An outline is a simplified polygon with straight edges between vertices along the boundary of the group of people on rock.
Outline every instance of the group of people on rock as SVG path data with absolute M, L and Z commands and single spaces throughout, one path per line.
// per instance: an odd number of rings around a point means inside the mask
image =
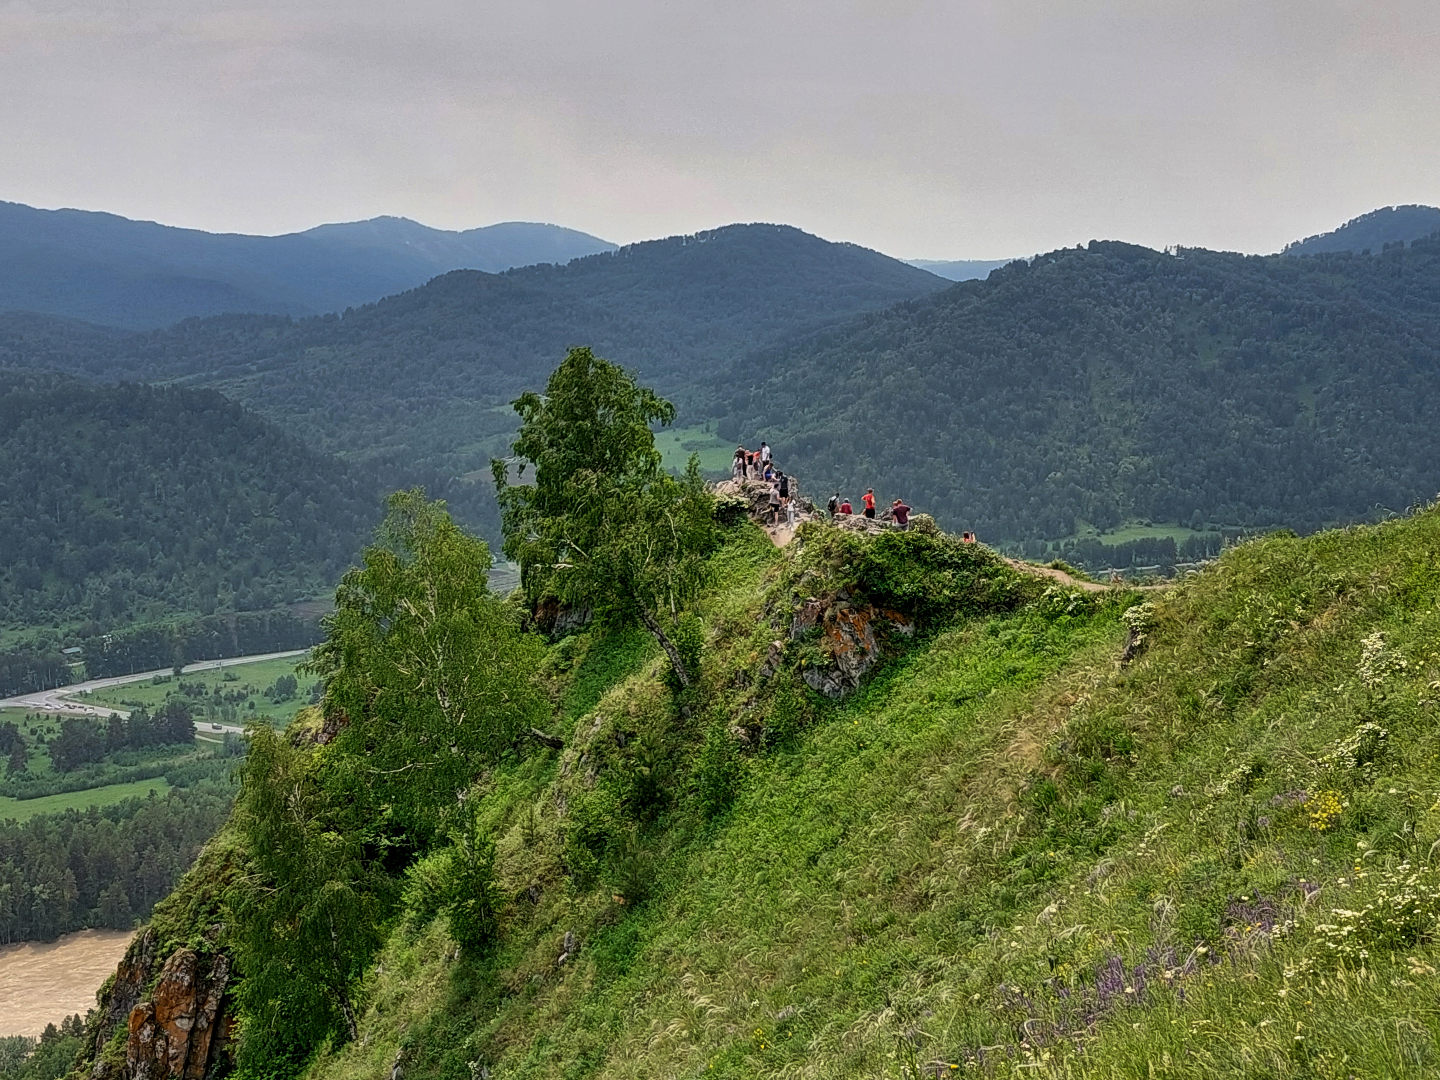
M 790 478 L 775 464 L 772 451 L 766 442 L 762 441 L 758 450 L 750 451 L 738 445 L 732 460 L 732 476 L 737 482 L 750 479 L 770 484 L 768 501 L 771 524 L 779 524 L 781 518 L 790 512 L 793 486 Z M 909 531 L 912 508 L 897 497 L 887 510 L 880 515 L 880 520 L 891 520 L 900 531 Z M 827 509 L 830 519 L 854 515 L 854 510 L 848 497 L 842 498 L 838 490 L 828 500 Z M 862 500 L 862 516 L 872 520 L 877 519 L 876 500 L 873 488 L 867 488 Z M 965 543 L 976 543 L 975 533 L 967 532 L 961 537 Z
M 778 525 L 782 514 L 788 513 L 791 506 L 791 480 L 775 463 L 775 455 L 765 441 L 757 451 L 749 451 L 743 446 L 736 446 L 730 466 L 730 475 L 736 480 L 758 480 L 770 485 L 770 521 Z M 883 517 L 894 522 L 901 531 L 909 530 L 911 509 L 898 497 Z M 829 498 L 827 509 L 831 518 L 847 517 L 855 513 L 848 498 L 841 498 L 838 491 Z M 865 487 L 863 516 L 876 521 L 876 489 Z
M 738 445 L 732 460 L 732 477 L 738 481 L 749 479 L 766 482 L 770 486 L 768 501 L 771 524 L 779 524 L 782 516 L 789 513 L 792 496 L 792 480 L 774 463 L 772 450 L 763 440 L 758 451 L 749 451 Z
M 897 498 L 893 502 L 883 517 L 890 519 L 901 531 L 907 531 L 912 508 Z M 850 516 L 854 512 L 848 497 L 841 497 L 837 490 L 828 501 L 827 510 L 832 519 L 843 516 Z M 872 520 L 876 519 L 876 500 L 873 488 L 868 488 L 862 499 L 863 507 L 862 515 Z

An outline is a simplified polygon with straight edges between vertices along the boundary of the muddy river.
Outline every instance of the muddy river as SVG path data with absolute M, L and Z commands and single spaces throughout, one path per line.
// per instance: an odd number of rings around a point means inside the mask
M 60 1021 L 69 1014 L 84 1014 L 95 1005 L 95 992 L 115 968 L 133 935 L 126 931 L 91 930 L 68 934 L 49 944 L 28 943 L 0 947 L 0 1036 L 15 1035 L 39 1036 L 47 1023 Z

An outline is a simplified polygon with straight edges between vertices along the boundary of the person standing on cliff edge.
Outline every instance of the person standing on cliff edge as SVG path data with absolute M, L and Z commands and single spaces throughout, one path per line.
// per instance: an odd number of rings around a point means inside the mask
M 863 497 L 864 509 L 863 514 L 865 517 L 873 520 L 875 517 L 875 500 L 873 488 L 869 488 Z

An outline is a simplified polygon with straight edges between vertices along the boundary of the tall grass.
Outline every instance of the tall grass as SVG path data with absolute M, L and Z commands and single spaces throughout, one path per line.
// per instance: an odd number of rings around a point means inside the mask
M 316 1063 L 317 1077 L 381 1077 L 400 1055 L 414 1075 L 466 1077 L 907 1077 L 945 1075 L 1092 1077 L 1423 1077 L 1437 1072 L 1440 876 L 1429 868 L 1440 845 L 1440 513 L 1299 540 L 1281 535 L 1234 548 L 1212 569 L 1160 595 L 1041 599 L 1006 615 L 966 619 L 932 632 L 839 707 L 806 696 L 783 678 L 753 680 L 759 630 L 790 556 L 736 547 L 704 608 L 706 702 L 677 712 L 653 660 L 623 676 L 578 717 L 568 749 L 550 772 L 494 781 L 486 804 L 503 836 L 498 867 L 510 902 L 499 952 L 459 957 L 438 922 L 395 933 L 372 984 L 363 1040 Z M 692 795 L 698 751 L 714 731 L 766 721 L 789 709 L 794 736 L 738 754 L 733 802 L 704 812 Z M 576 880 L 577 817 L 605 839 L 593 877 Z M 662 778 L 667 791 L 637 802 L 637 769 Z M 1119 661 L 1129 627 L 1144 637 L 1135 660 Z M 639 897 L 621 892 L 620 866 L 645 885 Z

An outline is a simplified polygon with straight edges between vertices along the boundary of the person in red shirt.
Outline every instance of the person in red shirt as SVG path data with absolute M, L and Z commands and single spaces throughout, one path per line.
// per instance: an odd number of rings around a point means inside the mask
M 851 504 L 847 496 L 840 503 L 838 513 L 845 516 L 850 516 L 853 512 Z
M 869 488 L 863 497 L 864 507 L 864 516 L 871 519 L 875 519 L 875 498 L 873 492 L 873 488 Z
M 901 531 L 908 531 L 908 520 L 911 509 L 908 505 L 904 504 L 900 499 L 896 499 L 892 505 L 891 511 L 894 521 Z

